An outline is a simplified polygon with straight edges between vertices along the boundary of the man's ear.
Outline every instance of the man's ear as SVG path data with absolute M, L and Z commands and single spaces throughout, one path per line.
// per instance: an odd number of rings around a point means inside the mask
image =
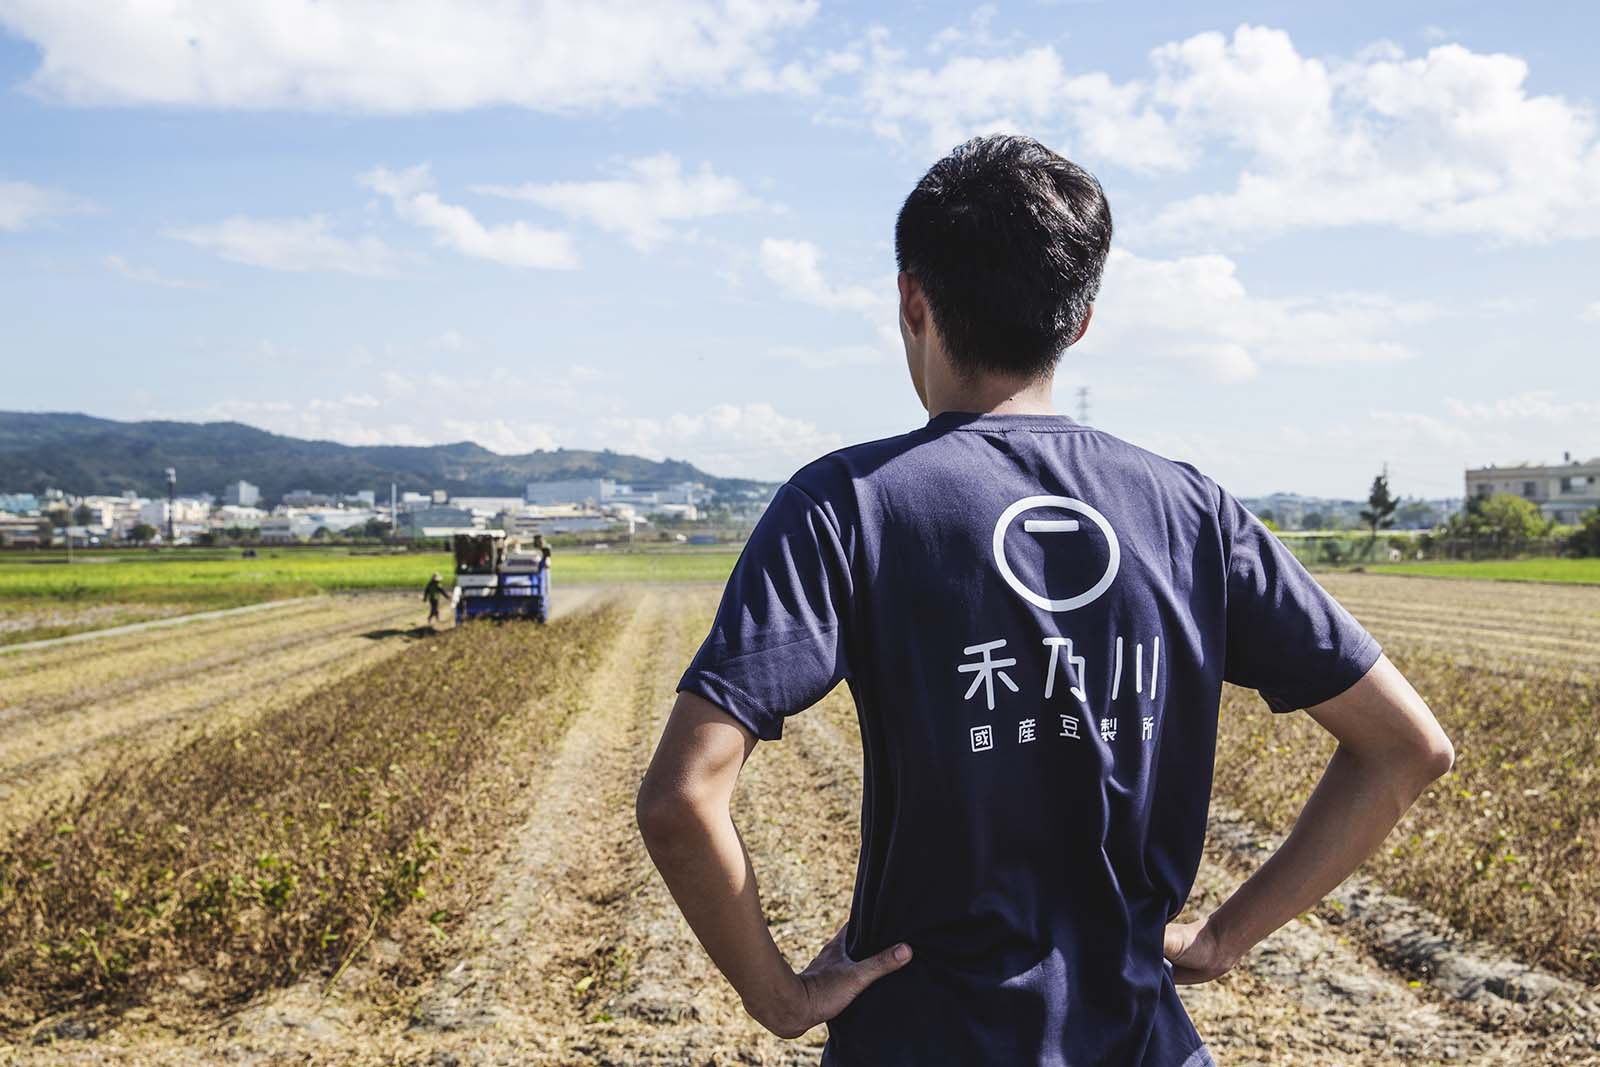
M 900 296 L 899 305 L 899 316 L 910 336 L 914 338 L 920 337 L 926 332 L 929 312 L 925 297 L 919 284 L 914 277 L 902 270 L 897 276 L 897 284 Z
M 1076 335 L 1068 346 L 1077 344 L 1086 333 L 1092 320 L 1095 306 L 1091 303 L 1087 309 L 1083 321 L 1078 330 Z

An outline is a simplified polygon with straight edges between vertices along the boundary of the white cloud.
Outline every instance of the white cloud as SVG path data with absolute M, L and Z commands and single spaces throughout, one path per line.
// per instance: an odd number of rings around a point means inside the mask
M 501 225 L 485 226 L 466 207 L 445 203 L 431 190 L 432 180 L 427 163 L 395 172 L 381 166 L 361 176 L 361 183 L 389 199 L 399 217 L 431 233 L 436 243 L 468 256 L 519 268 L 572 269 L 579 261 L 568 234 L 534 227 L 520 220 Z
M 166 288 L 187 289 L 203 288 L 202 283 L 164 276 L 152 268 L 129 263 L 125 258 L 119 255 L 108 255 L 103 259 L 107 268 L 127 279 Z
M 1091 327 L 1082 344 L 1085 350 L 1105 348 L 1197 362 L 1219 381 L 1251 379 L 1267 363 L 1298 364 L 1370 363 L 1405 359 L 1415 355 L 1407 345 L 1385 336 L 1389 330 L 1427 318 L 1433 311 L 1424 305 L 1404 304 L 1373 294 L 1339 294 L 1311 299 L 1266 298 L 1248 292 L 1232 259 L 1214 253 L 1167 259 L 1144 258 L 1124 250 L 1112 250 Z
M 997 10 L 993 4 L 982 4 L 970 13 L 965 26 L 949 26 L 934 34 L 927 47 L 928 53 L 937 55 L 965 45 L 983 49 L 991 49 L 1005 44 L 993 34 L 993 25 Z
M 646 417 L 612 417 L 601 420 L 600 428 L 610 448 L 656 459 L 671 457 L 688 460 L 717 475 L 782 478 L 813 458 L 842 446 L 839 434 L 821 429 L 811 422 L 782 415 L 766 402 L 740 405 L 720 403 L 699 414 L 677 413 L 662 418 Z
M 586 0 L 582 3 L 514 0 L 447 6 L 425 0 L 348 0 L 333 5 L 312 0 L 169 0 L 156 10 L 142 0 L 0 0 L 0 25 L 39 48 L 43 59 L 26 84 L 34 94 L 77 105 L 146 104 L 252 109 L 302 109 L 387 112 L 450 111 L 499 105 L 554 111 L 647 104 L 678 91 L 737 87 L 805 90 L 815 76 L 796 64 L 773 72 L 769 58 L 778 37 L 807 23 L 817 11 L 816 0 L 682 0 L 642 5 L 623 0 Z
M 1225 232 L 1278 232 L 1299 228 L 1384 225 L 1426 234 L 1465 234 L 1514 243 L 1600 236 L 1600 142 L 1591 108 L 1559 96 L 1529 94 L 1527 62 L 1511 55 L 1475 53 L 1459 45 L 1442 45 L 1412 59 L 1393 46 L 1378 46 L 1348 61 L 1323 62 L 1299 55 L 1285 32 L 1241 26 L 1230 41 L 1209 33 L 1156 51 L 1163 78 L 1156 91 L 1180 127 L 1226 141 L 1247 154 L 1249 161 L 1232 191 L 1191 197 L 1168 207 L 1156 220 L 1157 230 L 1181 236 Z
M 1117 82 L 1101 71 L 1071 71 L 1053 45 L 995 55 L 950 57 L 934 68 L 911 65 L 880 30 L 870 35 L 857 105 L 867 126 L 893 140 L 913 135 L 937 153 L 976 133 L 1021 128 L 1094 165 L 1107 163 L 1139 171 L 1188 171 L 1228 150 L 1241 168 L 1232 189 L 1187 197 L 1159 212 L 1150 232 L 1169 237 L 1213 237 L 1219 233 L 1271 233 L 1303 228 L 1384 225 L 1426 234 L 1465 234 L 1514 243 L 1600 236 L 1600 144 L 1594 112 L 1587 103 L 1530 92 L 1527 61 L 1511 55 L 1477 53 L 1457 44 L 1437 45 L 1420 57 L 1408 57 L 1394 44 L 1380 43 L 1346 58 L 1303 56 L 1284 31 L 1242 25 L 1231 35 L 1204 33 L 1153 49 L 1151 77 Z
M 85 204 L 78 198 L 67 193 L 26 182 L 0 180 L 0 232 L 16 232 L 43 219 L 84 210 Z
M 373 236 L 343 237 L 331 232 L 326 216 L 316 215 L 303 218 L 262 219 L 236 215 L 214 224 L 170 230 L 166 235 L 212 251 L 228 261 L 282 271 L 309 272 L 329 271 L 379 277 L 395 273 L 396 257 L 384 242 Z
M 821 252 L 813 242 L 799 240 L 766 238 L 761 242 L 759 254 L 762 270 L 788 297 L 831 310 L 850 310 L 860 312 L 877 312 L 886 302 L 885 295 L 865 286 L 836 286 L 827 281 L 821 270 Z
M 459 412 L 470 410 L 470 404 L 445 401 L 454 391 L 460 400 L 478 399 L 457 380 L 441 375 L 431 376 L 423 383 L 430 393 L 430 410 L 442 408 L 446 414 L 431 416 L 421 425 L 408 421 L 415 416 L 416 404 L 406 396 L 416 386 L 402 377 L 384 378 L 384 397 L 365 392 L 348 392 L 336 397 L 313 397 L 290 402 L 274 400 L 223 400 L 177 417 L 234 421 L 304 439 L 333 441 L 351 446 L 394 445 L 420 446 L 469 440 L 499 454 L 518 454 L 557 447 L 557 434 L 549 425 L 488 414 L 478 418 L 464 417 Z
M 1551 391 L 1528 391 L 1508 397 L 1498 397 L 1491 401 L 1467 401 L 1448 396 L 1444 401 L 1447 411 L 1455 418 L 1476 423 L 1530 420 L 1546 424 L 1575 423 L 1592 426 L 1600 422 L 1600 401 L 1560 398 Z
M 606 231 L 622 233 L 636 246 L 644 250 L 674 235 L 669 224 L 759 208 L 759 201 L 748 194 L 737 180 L 716 174 L 708 163 L 686 175 L 677 157 L 664 153 L 628 162 L 621 177 L 589 182 L 529 183 L 513 186 L 490 185 L 473 187 L 475 192 L 527 201 L 588 222 Z
M 788 298 L 828 310 L 855 312 L 869 326 L 876 352 L 890 354 L 902 352 L 898 323 L 898 293 L 894 274 L 880 279 L 876 285 L 839 285 L 829 280 L 822 271 L 822 253 L 814 243 L 802 240 L 767 238 L 761 242 L 758 255 L 762 271 Z M 822 349 L 790 345 L 776 351 L 779 356 L 807 366 L 825 367 L 864 362 L 868 347 L 862 340 Z
M 1073 131 L 1088 156 L 1143 171 L 1184 168 L 1191 153 L 1181 144 L 1165 119 L 1140 103 L 1140 85 L 1117 86 L 1103 73 L 1069 74 L 1055 46 L 1038 46 L 1006 56 L 954 56 L 935 69 L 907 65 L 905 53 L 891 48 L 881 31 L 873 37 L 860 92 L 869 127 L 884 137 L 904 141 L 909 127 L 930 152 L 941 153 L 973 135 L 998 131 Z

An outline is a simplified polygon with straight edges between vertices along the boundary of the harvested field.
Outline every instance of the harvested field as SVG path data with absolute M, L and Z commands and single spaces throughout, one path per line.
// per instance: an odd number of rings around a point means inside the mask
M 455 793 L 450 871 L 406 922 L 375 932 L 331 982 L 344 957 L 327 960 L 240 1005 L 203 1014 L 161 998 L 129 1009 L 48 1013 L 17 1033 L 16 1063 L 664 1064 L 815 1063 L 824 1031 L 782 1043 L 754 1026 L 701 952 L 645 856 L 631 820 L 631 796 L 671 702 L 673 684 L 708 623 L 719 589 L 707 585 L 622 588 L 604 639 L 559 683 L 554 714 L 551 693 L 530 695 L 529 713 L 502 718 L 465 788 Z M 1458 742 L 1464 764 L 1389 843 L 1435 829 L 1428 848 L 1381 857 L 1336 903 L 1279 931 L 1222 981 L 1183 993 L 1201 1031 L 1224 1064 L 1600 1064 L 1600 996 L 1580 981 L 1545 980 L 1462 938 L 1382 891 L 1428 894 L 1434 856 L 1467 833 L 1443 804 L 1446 793 L 1478 788 L 1455 775 L 1504 774 L 1498 763 L 1513 762 L 1530 783 L 1582 736 L 1558 731 L 1520 757 L 1493 756 L 1526 721 L 1493 711 L 1493 701 L 1517 700 L 1544 667 L 1513 660 L 1463 664 L 1435 659 L 1438 684 L 1471 670 L 1437 707 Z M 742 778 L 735 813 L 755 861 L 774 936 L 797 964 L 808 958 L 847 917 L 856 855 L 861 753 L 848 693 L 842 688 L 790 725 L 782 742 L 759 746 Z M 1226 708 L 1217 815 L 1193 907 L 1208 908 L 1253 867 L 1261 840 L 1287 828 L 1287 810 L 1319 768 L 1323 750 L 1296 751 L 1300 716 L 1273 717 L 1260 704 L 1235 693 Z M 1530 586 L 1531 602 L 1480 602 L 1478 590 L 1439 581 L 1338 575 L 1336 589 L 1407 667 L 1427 656 L 1428 637 L 1406 646 L 1404 619 L 1380 620 L 1368 610 L 1401 602 L 1438 617 L 1480 622 L 1490 637 L 1464 636 L 1454 655 L 1494 654 L 1499 630 L 1546 626 L 1552 638 L 1580 640 L 1600 618 L 1600 594 L 1547 607 Z M 1515 922 L 1582 910 L 1582 901 L 1532 893 L 1538 906 L 1515 913 Z M 1486 924 L 1480 932 L 1521 955 L 1516 938 Z M 537 729 L 541 708 L 561 723 L 553 734 Z M 1437 861 L 1466 883 L 1459 857 Z M 1523 807 L 1515 803 L 1494 825 L 1504 829 Z M 1576 813 L 1578 798 L 1550 803 Z M 411 643 L 402 656 L 434 655 Z M 1252 790 L 1270 777 L 1271 794 Z
M 1588 983 L 1600 983 L 1600 662 L 1600 589 L 1459 582 L 1434 579 L 1348 575 L 1324 579 L 1337 596 L 1385 643 L 1388 653 L 1430 703 L 1456 745 L 1456 765 L 1405 818 L 1366 871 L 1391 890 L 1424 903 L 1468 935 L 1496 940 L 1526 960 Z M 1224 696 L 1217 789 L 1262 826 L 1286 827 L 1332 751 L 1327 737 L 1304 715 L 1275 719 L 1263 715 L 1253 694 L 1232 690 Z

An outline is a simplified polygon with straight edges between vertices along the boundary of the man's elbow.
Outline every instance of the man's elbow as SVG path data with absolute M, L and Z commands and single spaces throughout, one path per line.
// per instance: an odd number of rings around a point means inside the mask
M 641 836 L 649 848 L 654 851 L 682 838 L 694 822 L 697 814 L 692 803 L 681 791 L 662 786 L 647 776 L 637 792 L 635 803 L 635 817 Z
M 1455 752 L 1453 744 L 1442 728 L 1436 727 L 1427 741 L 1421 748 L 1417 761 L 1419 773 L 1425 776 L 1426 782 L 1431 782 L 1443 777 L 1452 770 L 1455 759 Z
M 1396 757 L 1391 766 L 1398 762 L 1399 775 L 1407 785 L 1412 799 L 1418 796 L 1431 784 L 1449 773 L 1454 764 L 1455 756 L 1453 744 L 1440 726 L 1435 721 L 1431 727 L 1412 739 Z

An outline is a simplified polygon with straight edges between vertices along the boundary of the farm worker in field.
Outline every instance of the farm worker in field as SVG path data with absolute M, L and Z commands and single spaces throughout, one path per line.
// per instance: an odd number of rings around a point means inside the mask
M 829 1024 L 822 1063 L 842 1067 L 953 1064 L 1197 1067 L 1214 1062 L 1174 988 L 1222 976 L 1271 931 L 1311 908 L 1373 852 L 1427 784 L 1451 767 L 1453 748 L 1427 706 L 1366 632 L 1233 495 L 1190 465 L 1169 460 L 1054 411 L 1051 391 L 1058 358 L 1087 331 L 1113 231 L 1104 192 L 1092 175 L 1026 136 L 991 136 L 968 141 L 931 167 L 904 202 L 895 227 L 900 329 L 912 384 L 929 418 L 904 434 L 837 450 L 800 468 L 777 492 L 741 552 L 708 635 L 677 683 L 678 697 L 636 801 L 644 842 L 688 922 L 756 1020 L 783 1037 Z M 865 754 L 861 857 L 848 922 L 798 973 L 773 942 L 729 803 L 744 760 L 844 681 L 856 706 Z M 1323 779 L 1277 852 L 1212 912 L 1180 922 L 1202 856 L 1223 682 L 1257 689 L 1273 713 L 1303 710 L 1339 741 Z
M 535 534 L 532 539 L 532 546 L 541 556 L 541 564 L 544 568 L 549 566 L 550 558 L 552 553 L 550 547 L 546 544 L 542 534 Z
M 431 624 L 440 618 L 440 601 L 448 596 L 443 587 L 440 573 L 435 572 L 424 588 L 423 597 L 429 603 L 429 610 L 428 623 Z

